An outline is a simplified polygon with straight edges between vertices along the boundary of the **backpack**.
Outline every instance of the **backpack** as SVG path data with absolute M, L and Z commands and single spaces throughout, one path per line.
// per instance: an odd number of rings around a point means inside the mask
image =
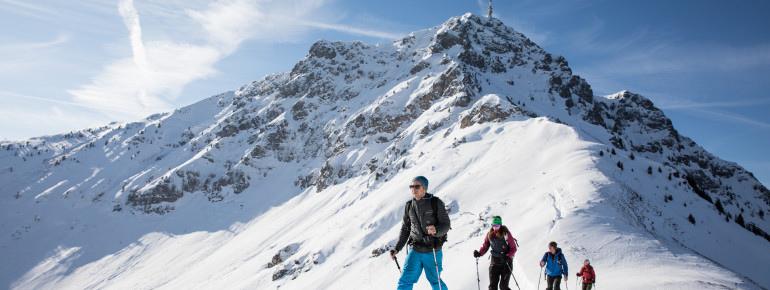
M 510 246 L 511 244 L 508 239 L 508 233 L 510 233 L 510 231 L 507 227 L 503 226 L 500 228 L 505 227 L 506 234 L 503 234 L 503 239 L 505 243 L 502 247 L 502 250 L 500 251 L 502 255 L 506 255 L 510 250 Z M 490 242 L 491 253 L 495 252 L 494 251 L 494 248 L 493 243 L 490 238 L 489 240 L 489 235 L 488 233 L 487 238 Z M 519 247 L 518 243 L 516 238 L 512 238 L 517 248 Z

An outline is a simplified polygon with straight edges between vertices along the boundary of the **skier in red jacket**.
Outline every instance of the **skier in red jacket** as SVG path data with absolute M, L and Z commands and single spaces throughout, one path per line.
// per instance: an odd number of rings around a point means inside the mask
M 596 281 L 596 276 L 593 268 L 590 264 L 589 258 L 584 261 L 584 265 L 581 269 L 577 274 L 578 277 L 582 277 L 583 280 L 582 285 L 582 290 L 592 290 L 593 286 Z

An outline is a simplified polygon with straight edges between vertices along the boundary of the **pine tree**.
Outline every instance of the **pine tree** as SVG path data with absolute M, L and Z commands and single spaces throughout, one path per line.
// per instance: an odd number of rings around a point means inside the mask
M 692 215 L 691 213 L 688 218 L 688 222 L 689 220 L 692 224 L 696 224 L 696 222 L 693 216 Z
M 649 175 L 652 175 L 653 171 L 652 167 L 650 166 L 649 166 L 647 171 Z

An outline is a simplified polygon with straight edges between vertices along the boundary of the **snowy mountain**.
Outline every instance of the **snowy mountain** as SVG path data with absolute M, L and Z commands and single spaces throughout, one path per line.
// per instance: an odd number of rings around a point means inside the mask
M 739 165 L 717 158 L 675 130 L 670 120 L 648 98 L 625 91 L 609 96 L 595 96 L 586 80 L 574 75 L 563 57 L 552 55 L 500 21 L 467 14 L 427 30 L 415 32 L 393 43 L 377 44 L 318 41 L 293 68 L 183 108 L 131 123 L 116 123 L 60 135 L 0 142 L 0 211 L 0 258 L 0 286 L 15 289 L 277 289 L 393 289 L 400 274 L 386 253 L 395 244 L 405 202 L 411 198 L 407 185 L 416 174 L 430 179 L 430 191 L 447 203 L 453 225 L 445 251 L 443 278 L 452 289 L 476 289 L 476 261 L 470 253 L 481 246 L 492 215 L 501 215 L 521 245 L 514 262 L 514 276 L 522 289 L 536 289 L 540 269 L 537 264 L 549 241 L 558 241 L 571 268 L 570 288 L 583 259 L 591 258 L 601 289 L 765 289 L 770 287 L 770 234 L 765 212 L 770 211 L 770 191 Z M 487 259 L 479 263 L 482 287 L 487 284 Z M 416 289 L 428 289 L 423 277 Z

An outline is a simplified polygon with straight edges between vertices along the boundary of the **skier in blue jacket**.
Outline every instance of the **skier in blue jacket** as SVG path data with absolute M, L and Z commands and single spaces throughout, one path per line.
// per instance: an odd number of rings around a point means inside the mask
M 561 249 L 557 247 L 557 242 L 551 241 L 548 246 L 549 247 L 549 251 L 545 253 L 540 262 L 541 267 L 545 266 L 546 268 L 545 272 L 546 276 L 547 286 L 546 290 L 560 290 L 561 276 L 563 275 L 566 282 L 568 279 L 568 266 Z

